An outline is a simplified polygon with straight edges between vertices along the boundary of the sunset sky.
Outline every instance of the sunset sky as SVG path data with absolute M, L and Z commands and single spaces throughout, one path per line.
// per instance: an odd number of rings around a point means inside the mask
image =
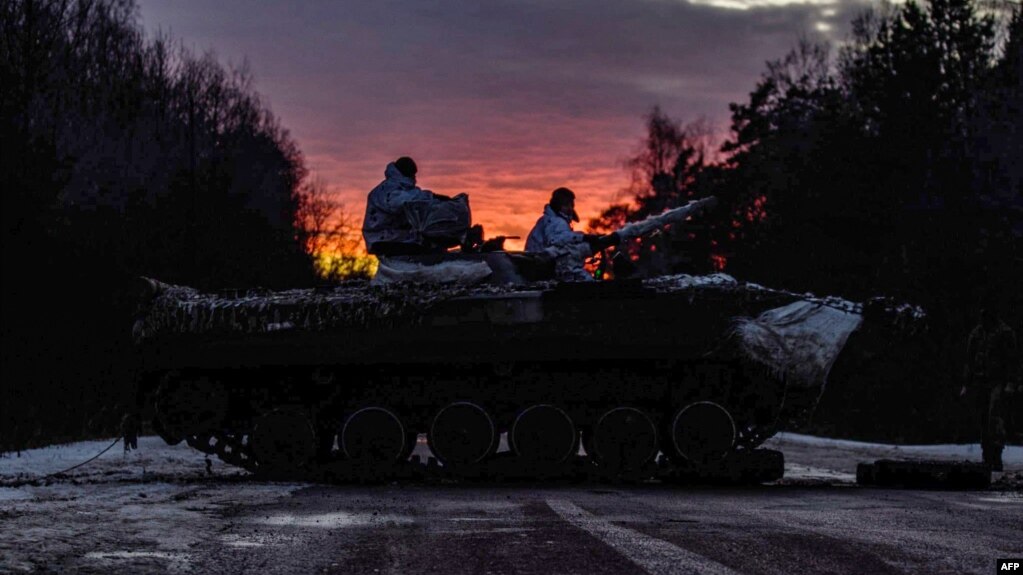
M 728 129 L 728 102 L 744 100 L 770 59 L 781 57 L 802 35 L 842 41 L 852 18 L 867 6 L 864 0 L 658 0 L 500 1 L 344 2 L 321 0 L 297 3 L 244 0 L 140 0 L 142 22 L 150 32 L 166 31 L 200 53 L 211 49 L 225 63 L 248 61 L 260 92 L 303 150 L 309 168 L 342 195 L 348 210 L 361 222 L 367 192 L 381 180 L 386 163 L 401 155 L 410 155 L 419 163 L 419 185 L 443 194 L 470 193 L 474 221 L 484 225 L 488 235 L 526 235 L 554 187 L 565 185 L 577 191 L 577 205 L 584 222 L 610 203 L 629 180 L 621 164 L 643 135 L 642 116 L 656 104 L 671 116 L 688 121 L 704 116 L 721 135 Z

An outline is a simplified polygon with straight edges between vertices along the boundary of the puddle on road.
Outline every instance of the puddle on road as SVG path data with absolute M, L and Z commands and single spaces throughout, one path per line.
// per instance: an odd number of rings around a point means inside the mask
M 536 528 L 530 527 L 524 527 L 510 526 L 508 527 L 497 527 L 477 528 L 471 529 L 465 528 L 455 529 L 433 528 L 428 531 L 432 535 L 436 535 L 443 534 L 469 538 L 480 536 L 485 536 L 497 533 L 510 534 L 517 534 L 522 537 L 526 536 L 527 532 L 531 532 L 536 531 Z
M 231 547 L 246 548 L 251 548 L 260 547 L 264 546 L 264 543 L 257 541 L 235 540 L 237 541 L 228 541 L 224 544 Z
M 1023 504 L 1023 494 L 1019 493 L 1000 493 L 975 498 L 979 501 L 992 503 L 1009 504 Z
M 231 547 L 248 548 L 265 546 L 266 542 L 258 540 L 259 538 L 255 537 L 251 538 L 244 538 L 240 536 L 235 536 L 229 535 L 221 538 L 221 541 L 226 545 Z
M 117 550 L 119 551 L 95 552 L 89 552 L 84 555 L 85 559 L 97 560 L 107 562 L 114 562 L 153 559 L 158 559 L 168 562 L 169 566 L 179 568 L 187 566 L 190 562 L 188 554 L 157 551 L 137 551 Z
M 30 492 L 21 488 L 0 487 L 0 502 L 11 501 L 20 501 L 33 499 L 34 497 Z
M 355 514 L 340 512 L 333 513 L 305 515 L 285 514 L 272 515 L 255 519 L 255 523 L 274 526 L 285 526 L 323 528 L 339 528 L 377 526 L 392 524 L 408 524 L 414 521 L 409 517 L 393 515 L 377 515 L 366 513 Z
M 278 533 L 264 533 L 256 532 L 247 535 L 235 534 L 229 534 L 223 535 L 220 539 L 223 544 L 228 547 L 239 548 L 254 548 L 258 547 L 288 545 L 292 544 L 299 538 Z
M 112 551 L 108 552 L 89 552 L 84 555 L 89 559 L 122 559 L 145 558 L 155 558 L 173 560 L 183 559 L 178 554 L 165 552 L 147 551 Z

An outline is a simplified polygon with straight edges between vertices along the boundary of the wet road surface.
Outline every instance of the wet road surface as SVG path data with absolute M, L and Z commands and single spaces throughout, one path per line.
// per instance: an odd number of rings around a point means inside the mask
M 758 487 L 729 488 L 596 484 L 415 484 L 364 486 L 264 482 L 219 466 L 207 476 L 202 458 L 188 452 L 148 450 L 141 475 L 114 458 L 68 480 L 0 488 L 0 572 L 81 573 L 537 573 L 705 573 L 709 574 L 858 573 L 993 573 L 996 558 L 1023 556 L 1023 492 L 1011 489 L 958 492 L 861 488 L 848 481 L 848 462 L 826 447 L 794 447 L 793 470 L 812 462 L 833 461 L 835 470 L 817 469 L 818 480 L 789 480 Z
M 115 484 L 89 486 L 90 497 L 76 496 L 61 490 L 48 500 L 4 502 L 4 570 L 50 572 L 353 573 L 990 573 L 996 558 L 1023 556 L 1023 495 L 1017 492 L 920 492 L 843 487 L 675 488 L 663 486 L 306 486 L 249 482 L 204 481 L 142 486 Z

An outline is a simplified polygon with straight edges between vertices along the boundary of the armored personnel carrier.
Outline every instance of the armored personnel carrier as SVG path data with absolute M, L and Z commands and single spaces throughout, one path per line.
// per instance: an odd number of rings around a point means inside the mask
M 139 353 L 139 388 L 152 402 L 154 428 L 168 443 L 182 442 L 248 470 L 287 475 L 327 469 L 337 478 L 387 477 L 406 473 L 417 438 L 424 437 L 439 468 L 450 476 L 493 475 L 496 468 L 529 478 L 580 466 L 605 476 L 643 478 L 670 472 L 719 469 L 730 462 L 747 461 L 780 424 L 811 411 L 840 352 L 868 315 L 889 322 L 920 311 L 878 299 L 864 304 L 790 293 L 738 281 L 724 274 L 578 283 L 539 279 L 527 254 L 494 253 L 410 257 L 383 262 L 392 275 L 415 281 L 353 282 L 330 288 L 271 292 L 258 290 L 206 293 L 145 278 L 145 297 L 133 330 Z M 441 277 L 474 278 L 460 283 L 427 283 L 415 272 L 452 265 Z M 770 480 L 781 476 L 780 458 L 773 460 Z

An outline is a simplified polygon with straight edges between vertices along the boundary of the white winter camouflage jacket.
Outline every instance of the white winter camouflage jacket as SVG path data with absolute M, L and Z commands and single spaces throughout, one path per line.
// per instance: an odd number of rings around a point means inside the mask
M 563 246 L 582 242 L 584 237 L 583 233 L 572 231 L 570 221 L 564 216 L 554 211 L 549 204 L 545 206 L 543 215 L 538 220 L 527 238 L 526 247 L 526 252 L 541 252 L 547 248 Z
M 550 205 L 546 205 L 543 216 L 539 219 L 527 238 L 526 252 L 545 252 L 555 258 L 555 273 L 558 280 L 582 282 L 593 281 L 593 277 L 584 269 L 583 262 L 590 253 L 589 248 L 584 242 L 584 234 L 572 230 L 569 219 L 553 210 Z
M 366 212 L 363 225 L 363 235 L 368 251 L 373 252 L 372 244 L 379 242 L 414 242 L 418 240 L 401 208 L 406 202 L 433 199 L 433 194 L 416 186 L 412 180 L 401 173 L 393 162 L 385 168 L 385 180 L 373 189 L 368 196 Z

